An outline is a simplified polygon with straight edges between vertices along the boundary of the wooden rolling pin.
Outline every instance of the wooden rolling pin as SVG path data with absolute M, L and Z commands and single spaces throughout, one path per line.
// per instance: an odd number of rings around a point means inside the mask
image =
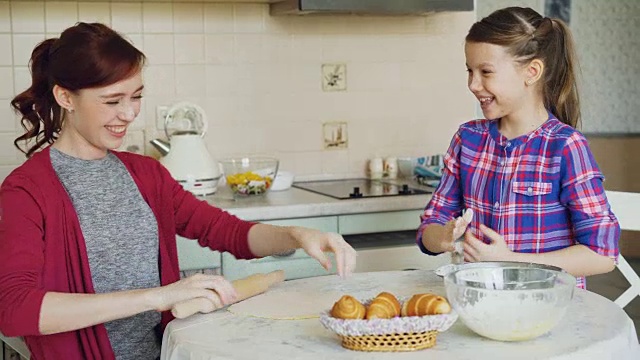
M 254 274 L 245 278 L 232 281 L 232 284 L 236 291 L 238 296 L 235 302 L 239 302 L 246 299 L 265 292 L 268 288 L 277 283 L 284 281 L 284 270 L 278 270 L 265 274 Z M 195 298 L 175 304 L 171 311 L 174 317 L 181 319 L 192 315 L 199 312 L 204 313 L 209 313 L 222 307 L 222 301 L 220 300 L 215 303 L 207 298 Z

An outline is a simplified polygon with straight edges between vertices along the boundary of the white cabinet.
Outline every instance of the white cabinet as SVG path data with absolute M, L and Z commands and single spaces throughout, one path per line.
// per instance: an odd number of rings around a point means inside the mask
M 25 343 L 21 337 L 7 337 L 0 333 L 0 360 L 11 360 L 19 358 L 24 359 L 30 359 L 30 353 Z
M 222 253 L 223 269 L 223 275 L 229 280 L 234 280 L 245 277 L 257 273 L 266 273 L 277 270 L 284 270 L 286 280 L 318 276 L 335 273 L 337 269 L 333 268 L 329 272 L 320 265 L 318 261 L 308 255 L 302 249 L 298 249 L 291 254 L 284 256 L 269 256 L 261 259 L 243 260 L 237 260 L 233 255 L 226 253 Z M 335 259 L 332 253 L 328 255 L 333 265 Z
M 300 218 L 286 219 L 275 220 L 265 221 L 261 223 L 281 226 L 299 226 L 311 228 L 326 232 L 338 232 L 338 216 L 325 216 L 321 217 Z
M 288 226 L 302 226 L 330 232 L 337 232 L 345 236 L 349 235 L 381 233 L 397 231 L 408 231 L 412 233 L 419 227 L 421 210 L 397 211 L 342 215 L 334 216 L 267 221 L 263 223 Z M 316 260 L 310 257 L 302 250 L 298 250 L 294 253 L 283 257 L 267 257 L 263 259 L 247 260 L 237 260 L 231 255 L 227 253 L 223 254 L 222 259 L 223 275 L 232 280 L 244 277 L 254 273 L 267 272 L 283 268 L 287 279 L 292 279 L 323 275 L 336 272 L 335 267 L 328 272 L 320 266 Z M 416 246 L 405 242 L 396 244 L 386 241 L 383 246 L 378 247 L 367 244 L 366 248 L 356 248 L 358 254 L 356 272 L 373 271 L 436 268 L 443 260 L 423 255 Z M 380 234 L 375 238 L 385 238 L 385 234 Z
M 400 211 L 373 213 L 342 215 L 338 216 L 338 227 L 340 234 L 345 235 L 374 233 L 381 232 L 412 230 L 416 230 L 420 224 L 420 214 L 424 211 L 420 210 L 405 210 Z
M 179 236 L 176 237 L 179 265 L 181 271 L 218 268 L 221 268 L 221 256 L 220 252 L 211 250 L 212 249 L 201 247 L 196 240 L 187 239 Z
M 286 279 L 293 279 L 324 275 L 336 272 L 335 266 L 328 272 L 314 259 L 309 256 L 301 249 L 277 256 L 269 256 L 261 259 L 239 260 L 229 253 L 222 254 L 199 246 L 198 242 L 178 237 L 178 251 L 181 270 L 190 270 L 220 268 L 223 275 L 230 280 L 242 278 L 255 273 L 264 273 L 280 269 L 284 270 Z M 377 238 L 386 237 L 381 233 L 397 231 L 416 231 L 419 226 L 421 210 L 396 211 L 328 216 L 272 220 L 261 223 L 283 226 L 299 226 L 317 229 L 326 232 L 336 232 L 343 235 L 370 234 L 378 233 Z M 397 244 L 387 242 L 381 246 L 368 246 L 364 249 L 356 248 L 358 255 L 356 271 L 400 270 L 410 268 L 435 268 L 442 260 L 422 254 L 415 245 L 406 242 Z M 333 254 L 329 254 L 333 265 L 334 263 Z
M 451 262 L 451 256 L 447 253 L 436 256 L 430 256 L 422 253 L 416 245 L 401 245 L 401 246 L 369 248 L 359 249 L 357 259 L 355 272 L 388 271 L 417 269 L 424 270 L 434 270 L 441 266 Z

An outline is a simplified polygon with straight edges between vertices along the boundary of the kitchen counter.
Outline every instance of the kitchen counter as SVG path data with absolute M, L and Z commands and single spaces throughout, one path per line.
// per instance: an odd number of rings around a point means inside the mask
M 269 192 L 263 196 L 250 197 L 233 200 L 232 193 L 228 187 L 223 186 L 213 195 L 203 198 L 213 205 L 220 208 L 245 220 L 253 221 L 340 215 L 423 209 L 431 198 L 431 194 L 423 195 L 389 196 L 360 199 L 347 199 L 341 200 L 293 187 L 287 190 Z

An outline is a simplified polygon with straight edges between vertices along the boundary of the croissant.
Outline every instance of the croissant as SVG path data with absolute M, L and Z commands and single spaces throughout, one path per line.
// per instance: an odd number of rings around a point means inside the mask
M 366 308 L 366 312 L 365 319 L 389 319 L 399 315 L 395 313 L 395 308 L 388 302 L 384 300 L 375 298 L 377 299 L 372 300 L 368 307 Z
M 451 311 L 451 307 L 447 300 L 444 297 L 433 294 L 415 294 L 403 304 L 401 311 L 401 316 L 419 316 L 441 314 L 446 314 Z
M 399 316 L 401 311 L 401 307 L 400 303 L 396 297 L 392 294 L 388 292 L 382 292 L 377 295 L 369 306 L 366 317 L 367 319 L 372 318 L 390 318 L 394 317 Z M 375 302 L 377 304 L 370 310 Z M 384 313 L 381 312 L 381 309 L 384 309 Z M 384 314 L 384 316 L 380 316 Z
M 352 296 L 348 295 L 343 295 L 333 306 L 331 312 L 331 316 L 335 318 L 348 319 L 364 319 L 366 312 L 365 306 Z

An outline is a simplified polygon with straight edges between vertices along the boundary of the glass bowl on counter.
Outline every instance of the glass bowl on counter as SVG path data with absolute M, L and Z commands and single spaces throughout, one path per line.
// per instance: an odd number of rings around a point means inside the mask
M 232 158 L 219 160 L 225 179 L 226 184 L 230 188 L 234 195 L 239 197 L 265 194 L 271 187 L 278 171 L 279 161 L 278 159 L 267 157 L 243 157 L 239 158 Z
M 444 279 L 447 298 L 463 322 L 467 327 L 481 336 L 500 341 L 520 341 L 533 339 L 549 332 L 561 321 L 572 299 L 576 285 L 576 278 L 560 269 L 537 264 L 505 262 L 507 263 L 487 263 L 485 267 L 480 263 L 475 263 L 474 267 L 461 267 L 447 274 Z

